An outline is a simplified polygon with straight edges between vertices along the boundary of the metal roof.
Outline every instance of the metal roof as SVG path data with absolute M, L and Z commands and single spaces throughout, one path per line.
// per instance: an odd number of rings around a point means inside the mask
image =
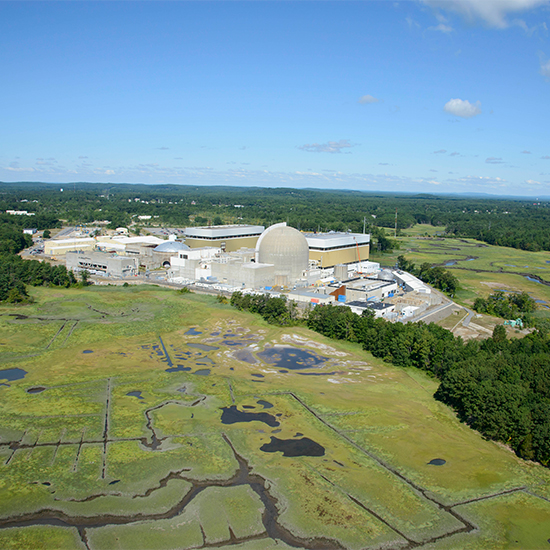
M 370 244 L 370 234 L 345 233 L 339 232 L 335 232 L 333 233 L 320 233 L 316 234 L 310 233 L 305 234 L 308 244 L 310 248 L 333 248 L 358 244 L 359 245 Z
M 258 236 L 265 230 L 264 226 L 258 225 L 226 225 L 222 226 L 200 227 L 187 227 L 184 231 L 186 237 L 191 237 L 211 239 L 216 239 L 231 238 L 249 236 Z

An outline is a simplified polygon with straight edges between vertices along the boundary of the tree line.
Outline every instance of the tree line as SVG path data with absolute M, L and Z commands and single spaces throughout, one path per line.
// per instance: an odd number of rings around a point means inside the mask
M 19 216 L 0 216 L 0 302 L 19 303 L 31 300 L 25 285 L 38 286 L 53 286 L 68 287 L 78 283 L 72 271 L 68 271 L 65 266 L 53 266 L 47 262 L 40 262 L 36 260 L 24 260 L 17 254 L 32 244 L 32 237 L 27 234 L 23 234 L 22 227 L 11 218 L 22 218 Z M 55 227 L 60 221 L 55 219 L 50 221 L 50 226 Z
M 71 225 L 109 219 L 112 228 L 128 225 L 136 221 L 138 215 L 150 215 L 155 223 L 177 226 L 240 223 L 269 225 L 284 221 L 293 227 L 305 231 L 337 231 L 368 232 L 372 234 L 374 247 L 382 251 L 395 247 L 391 235 L 419 223 L 441 227 L 441 236 L 474 238 L 491 244 L 536 251 L 550 249 L 550 235 L 545 229 L 550 223 L 550 203 L 524 199 L 379 193 L 339 190 L 244 188 L 217 186 L 201 187 L 186 185 L 93 184 L 89 183 L 69 184 L 61 193 L 58 185 L 33 183 L 2 183 L 0 187 L 0 211 L 11 209 L 27 209 L 37 215 L 32 217 L 20 216 L 28 227 L 37 226 L 40 230 L 39 216 L 68 220 Z
M 532 319 L 529 314 L 533 313 L 536 308 L 536 302 L 527 292 L 512 292 L 506 293 L 502 290 L 498 290 L 486 298 L 479 297 L 475 299 L 473 309 L 479 313 L 484 313 L 506 319 L 510 319 L 521 318 L 525 324 L 532 324 Z

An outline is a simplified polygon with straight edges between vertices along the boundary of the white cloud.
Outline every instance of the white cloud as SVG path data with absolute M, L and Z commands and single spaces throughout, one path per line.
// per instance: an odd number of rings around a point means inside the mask
M 355 145 L 350 144 L 348 139 L 344 140 L 339 140 L 338 142 L 330 141 L 326 143 L 322 144 L 315 143 L 311 144 L 306 144 L 297 148 L 308 152 L 325 153 L 341 153 L 342 149 L 349 148 L 353 147 Z
M 474 105 L 467 100 L 456 99 L 452 99 L 444 105 L 444 111 L 458 117 L 466 118 L 470 118 L 475 116 L 481 114 L 481 104 L 478 100 Z
M 461 153 L 454 151 L 456 152 L 452 152 L 449 156 L 459 156 L 460 154 Z
M 421 29 L 420 24 L 411 18 L 410 17 L 406 17 L 406 19 L 405 19 L 409 27 L 410 28 L 412 29 L 414 27 L 418 29 Z
M 439 25 L 430 27 L 427 29 L 442 32 L 446 34 L 453 32 L 454 29 L 451 26 L 441 23 Z
M 486 158 L 485 162 L 491 164 L 501 164 L 505 162 L 501 159 L 503 158 L 491 157 L 487 157 L 489 158 Z
M 541 55 L 540 64 L 540 74 L 546 78 L 550 79 L 550 59 L 544 59 Z
M 424 3 L 432 7 L 456 12 L 463 16 L 470 21 L 480 19 L 490 26 L 503 29 L 508 27 L 510 23 L 506 19 L 507 15 L 532 9 L 541 6 L 550 4 L 550 0 L 420 0 Z
M 380 100 L 376 98 L 371 95 L 363 95 L 358 101 L 358 103 L 363 104 L 369 104 L 378 103 Z
M 476 176 L 469 175 L 464 177 L 453 179 L 446 180 L 451 183 L 466 183 L 479 185 L 486 186 L 484 185 L 496 187 L 497 186 L 501 187 L 508 183 L 505 179 L 498 177 Z

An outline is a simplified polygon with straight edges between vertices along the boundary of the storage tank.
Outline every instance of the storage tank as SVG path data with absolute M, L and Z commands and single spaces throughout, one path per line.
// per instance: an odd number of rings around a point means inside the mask
M 348 279 L 348 266 L 344 264 L 339 264 L 334 267 L 334 276 L 337 280 L 342 281 Z

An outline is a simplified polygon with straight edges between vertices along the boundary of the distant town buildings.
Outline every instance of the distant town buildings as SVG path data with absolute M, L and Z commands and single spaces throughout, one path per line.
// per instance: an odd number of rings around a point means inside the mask
M 29 212 L 26 210 L 6 210 L 6 214 L 13 215 L 18 215 L 33 216 L 36 214 L 33 212 Z

